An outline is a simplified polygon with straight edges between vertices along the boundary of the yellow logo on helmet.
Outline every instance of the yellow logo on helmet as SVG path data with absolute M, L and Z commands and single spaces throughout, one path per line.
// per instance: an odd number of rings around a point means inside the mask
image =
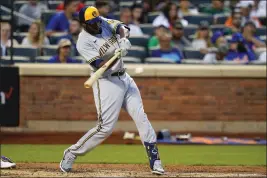
M 93 7 L 94 6 L 90 6 L 85 10 L 84 17 L 85 21 L 91 20 L 99 16 L 99 12 L 98 12 L 97 8 Z

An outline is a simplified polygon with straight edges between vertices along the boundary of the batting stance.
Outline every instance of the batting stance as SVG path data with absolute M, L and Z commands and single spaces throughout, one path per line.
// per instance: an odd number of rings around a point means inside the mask
M 156 134 L 150 123 L 144 110 L 139 90 L 133 79 L 125 72 L 124 64 L 121 57 L 126 56 L 128 48 L 130 50 L 131 45 L 128 39 L 129 35 L 129 28 L 119 21 L 104 18 L 100 16 L 98 10 L 94 6 L 84 7 L 79 13 L 80 22 L 82 23 L 83 29 L 79 35 L 77 46 L 78 52 L 87 60 L 94 72 L 102 66 L 114 55 L 114 53 L 120 52 L 120 56 L 104 73 L 101 78 L 94 83 L 92 87 L 98 115 L 98 125 L 90 130 L 75 144 L 64 151 L 64 155 L 62 160 L 60 163 L 60 167 L 63 172 L 67 172 L 71 171 L 73 163 L 78 155 L 82 155 L 90 151 L 106 139 L 111 133 L 118 119 L 121 107 L 127 111 L 134 121 L 136 125 L 143 144 L 145 146 L 149 159 L 150 167 L 155 174 L 162 174 L 164 173 L 159 156 L 158 150 L 156 144 Z

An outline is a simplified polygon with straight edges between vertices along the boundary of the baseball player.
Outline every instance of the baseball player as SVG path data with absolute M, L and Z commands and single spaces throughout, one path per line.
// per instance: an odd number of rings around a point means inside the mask
M 77 50 L 85 59 L 90 66 L 95 71 L 105 64 L 115 53 L 120 52 L 120 56 L 104 73 L 101 78 L 96 81 L 92 86 L 96 108 L 98 115 L 98 122 L 97 126 L 88 131 L 78 142 L 65 150 L 64 153 L 63 158 L 60 163 L 60 167 L 63 172 L 70 172 L 73 164 L 77 156 L 82 155 L 90 151 L 106 139 L 111 133 L 118 119 L 121 107 L 127 111 L 134 121 L 136 125 L 143 144 L 146 149 L 152 173 L 159 174 L 163 174 L 164 172 L 160 159 L 157 146 L 156 145 L 156 135 L 144 111 L 142 101 L 139 90 L 133 79 L 125 72 L 124 64 L 121 57 L 126 56 L 128 48 L 130 50 L 131 45 L 128 39 L 129 35 L 129 28 L 120 21 L 108 19 L 100 16 L 98 10 L 92 6 L 82 8 L 79 14 L 80 23 L 82 23 L 83 29 L 79 35 L 77 43 Z

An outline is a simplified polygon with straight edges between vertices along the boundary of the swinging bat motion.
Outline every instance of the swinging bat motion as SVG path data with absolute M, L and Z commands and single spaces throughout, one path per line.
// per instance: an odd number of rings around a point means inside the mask
M 107 69 L 120 55 L 120 52 L 115 53 L 117 54 L 113 54 L 115 55 L 100 68 L 84 83 L 84 87 L 87 88 L 91 88 L 94 82 L 98 80 Z

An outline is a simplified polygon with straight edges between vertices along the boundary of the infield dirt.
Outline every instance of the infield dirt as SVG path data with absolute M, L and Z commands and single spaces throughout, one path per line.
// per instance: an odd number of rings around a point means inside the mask
M 59 163 L 18 163 L 16 169 L 1 170 L 1 177 L 155 177 L 155 176 L 151 174 L 149 167 L 147 165 L 137 164 L 75 164 L 72 173 L 62 173 L 59 168 Z M 262 166 L 185 166 L 169 165 L 165 167 L 166 174 L 162 176 L 156 176 L 156 177 L 266 177 L 266 168 Z

